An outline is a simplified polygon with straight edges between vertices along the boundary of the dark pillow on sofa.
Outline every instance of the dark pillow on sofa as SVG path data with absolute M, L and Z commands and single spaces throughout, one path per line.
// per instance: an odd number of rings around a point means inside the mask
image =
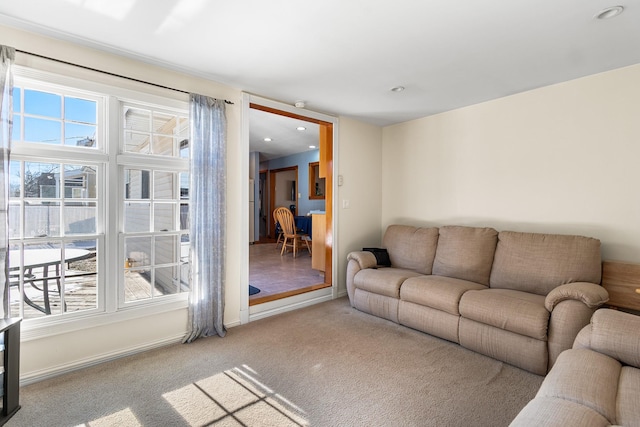
M 363 248 L 363 251 L 368 251 L 373 253 L 376 258 L 377 262 L 377 266 L 382 267 L 390 267 L 391 263 L 387 249 L 381 248 Z

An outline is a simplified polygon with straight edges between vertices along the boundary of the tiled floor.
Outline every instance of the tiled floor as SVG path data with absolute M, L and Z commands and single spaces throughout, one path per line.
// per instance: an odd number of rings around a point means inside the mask
M 321 284 L 324 282 L 324 273 L 311 269 L 311 257 L 306 249 L 299 252 L 295 259 L 291 252 L 280 255 L 280 246 L 276 249 L 276 243 L 252 244 L 249 250 L 249 283 L 253 286 L 260 288 L 260 292 L 250 297 L 250 302 L 260 298 Z

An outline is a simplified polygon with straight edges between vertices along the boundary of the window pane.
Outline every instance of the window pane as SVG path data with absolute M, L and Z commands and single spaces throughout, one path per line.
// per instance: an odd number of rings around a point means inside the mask
M 60 236 L 60 203 L 56 202 L 25 202 L 25 237 L 33 237 Z
M 161 267 L 155 269 L 155 281 L 154 285 L 155 289 L 155 293 L 161 295 L 165 295 L 174 294 L 178 292 L 178 280 L 177 276 L 178 268 L 174 266 L 170 267 Z
M 151 298 L 151 280 L 150 269 L 133 269 L 131 270 L 126 270 L 124 275 L 125 285 L 125 302 L 129 302 Z
M 65 97 L 65 119 L 68 120 L 90 124 L 96 124 L 97 110 L 97 103 L 94 101 L 70 97 Z
M 190 265 L 187 263 L 183 263 L 180 267 L 180 292 L 188 292 L 190 289 L 190 283 L 189 279 L 190 273 Z
M 21 141 L 22 140 L 21 135 L 21 124 L 22 120 L 21 116 L 15 115 L 14 113 L 13 120 L 12 135 L 11 137 L 13 142 L 17 141 Z
M 150 199 L 150 171 L 146 170 L 125 169 L 125 199 Z
M 190 152 L 188 139 L 180 139 L 179 147 L 180 151 L 180 157 L 183 158 L 189 158 Z
M 171 203 L 155 203 L 154 206 L 154 231 L 173 231 L 176 229 L 175 220 L 175 207 L 178 205 Z
M 65 270 L 64 281 L 65 305 L 65 312 L 72 312 L 97 308 L 97 273 L 96 254 L 97 240 L 85 240 L 70 243 L 65 248 L 65 261 L 68 266 Z
M 65 123 L 65 145 L 88 147 L 95 147 L 96 129 L 96 125 L 88 125 L 73 123 Z
M 135 132 L 131 132 L 127 131 L 125 134 L 125 143 L 124 150 L 127 152 L 132 152 L 137 153 L 148 154 L 150 149 L 149 134 L 144 134 Z
M 62 259 L 61 246 L 60 242 L 50 242 L 24 245 L 24 262 L 23 266 L 24 275 L 25 313 L 25 317 L 38 317 L 47 314 L 61 314 L 61 303 L 60 296 L 57 291 L 56 266 L 59 268 Z M 44 296 L 48 295 L 48 304 Z
M 173 135 L 175 129 L 178 123 L 176 116 L 162 113 L 154 113 L 153 120 L 153 132 L 157 133 L 161 133 L 167 135 Z
M 125 252 L 126 268 L 134 268 L 148 266 L 151 264 L 151 250 L 152 240 L 151 236 L 144 236 L 140 237 L 127 237 L 125 240 Z
M 185 203 L 181 203 L 180 206 L 180 230 L 189 230 L 189 205 Z
M 61 122 L 52 120 L 32 118 L 30 117 L 25 117 L 24 141 L 51 144 L 56 144 L 60 145 L 62 140 L 62 129 Z
M 174 156 L 175 148 L 175 139 L 170 136 L 165 136 L 155 135 L 153 138 L 153 147 L 152 152 L 153 154 L 169 156 Z
M 174 181 L 176 177 L 176 174 L 171 172 L 165 172 L 156 171 L 154 174 L 154 199 L 175 199 L 176 197 L 174 193 Z
M 18 203 L 10 203 L 9 206 L 8 216 L 9 232 L 9 238 L 19 238 L 20 236 L 21 225 L 20 204 Z
M 190 290 L 190 265 L 189 261 L 190 243 L 189 234 L 185 234 L 181 236 L 180 247 L 180 291 L 183 292 Z
M 147 110 L 138 109 L 134 108 L 129 108 L 125 111 L 124 118 L 124 128 L 127 130 L 134 130 L 146 132 L 150 132 L 150 122 L 151 124 L 150 112 Z
M 92 166 L 72 165 L 65 165 L 64 168 L 65 172 L 64 195 L 65 198 L 81 199 L 92 198 L 97 198 L 97 192 L 96 188 L 97 182 L 96 168 Z
M 178 258 L 179 254 L 177 253 L 178 249 L 177 242 L 179 237 L 175 236 L 157 236 L 155 240 L 155 265 L 174 263 L 176 263 L 180 260 Z
M 178 136 L 182 139 L 188 139 L 189 137 L 189 119 L 186 117 L 180 117 L 179 120 L 179 129 Z
M 129 202 L 124 205 L 124 232 L 141 232 L 150 231 L 150 224 L 151 220 L 150 211 L 151 204 L 148 202 L 137 203 Z
M 21 111 L 21 103 L 22 105 L 21 98 L 21 92 L 20 88 L 16 87 L 14 87 L 13 92 L 13 112 L 18 113 L 22 112 Z M 15 124 L 15 119 L 14 121 L 14 126 Z
M 42 116 L 61 119 L 62 117 L 62 99 L 60 95 L 32 90 L 25 90 L 25 111 L 24 109 L 25 114 L 29 114 Z
M 65 203 L 64 212 L 64 225 L 66 234 L 96 234 L 97 218 L 97 204 L 94 202 L 88 202 L 78 203 L 73 202 L 69 203 Z
M 21 184 L 22 180 L 21 169 L 21 162 L 13 161 L 10 164 L 10 172 L 9 185 L 10 197 L 21 197 Z
M 60 164 L 50 164 L 31 162 L 25 162 L 24 185 L 25 197 L 30 198 L 59 198 L 59 193 Z
M 9 256 L 10 260 L 9 273 L 9 282 L 10 286 L 9 293 L 9 300 L 11 317 L 22 317 L 21 311 L 20 313 L 22 296 L 20 288 L 20 246 L 12 243 L 9 247 Z
M 180 173 L 179 175 L 180 187 L 180 199 L 184 200 L 188 200 L 189 199 L 189 195 L 190 177 L 189 173 Z
M 13 93 L 13 140 L 22 143 L 36 142 L 15 156 L 9 166 L 9 199 L 8 220 L 12 251 L 17 254 L 17 259 L 24 258 L 24 267 L 17 266 L 12 272 L 10 295 L 12 299 L 11 313 L 27 319 L 92 309 L 102 305 L 98 298 L 98 282 L 95 255 L 99 240 L 98 229 L 103 227 L 97 222 L 101 215 L 104 190 L 97 181 L 100 164 L 108 166 L 102 154 L 93 158 L 95 151 L 75 147 L 94 147 L 98 128 L 109 127 L 98 114 L 104 104 L 95 93 L 95 100 L 85 99 L 94 96 L 88 93 L 76 96 L 74 88 L 59 86 L 36 90 L 21 87 L 20 75 Z M 66 150 L 47 150 L 46 154 L 40 144 L 47 144 L 51 147 L 66 145 Z M 72 160 L 80 164 L 65 164 L 66 160 L 84 158 L 93 166 L 84 165 L 84 160 Z M 23 292 L 15 283 L 22 276 Z M 71 235 L 75 237 L 61 239 L 61 235 Z M 42 88 L 49 84 L 41 79 Z M 108 178 L 116 183 L 118 176 Z M 45 235 L 52 237 L 44 242 Z

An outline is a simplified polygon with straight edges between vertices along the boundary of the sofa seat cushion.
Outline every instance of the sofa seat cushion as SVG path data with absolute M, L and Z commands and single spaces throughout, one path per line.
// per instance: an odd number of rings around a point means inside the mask
M 460 301 L 459 311 L 462 317 L 501 329 L 540 340 L 546 341 L 550 314 L 546 309 L 544 305 L 545 298 L 542 296 L 513 290 L 501 289 L 486 289 L 482 290 L 470 290 L 463 295 Z
M 466 291 L 471 290 L 488 289 L 480 284 L 459 279 L 439 276 L 419 276 L 407 279 L 402 285 L 400 291 L 400 296 L 401 300 L 440 310 L 455 315 L 459 315 L 459 303 L 462 296 Z
M 400 287 L 405 280 L 411 277 L 420 276 L 420 273 L 410 270 L 392 267 L 391 268 L 365 269 L 358 272 L 354 278 L 354 286 L 372 293 L 396 298 L 400 298 Z
M 571 349 L 560 354 L 553 368 L 546 377 L 535 397 L 552 397 L 572 401 L 588 407 L 601 414 L 612 424 L 616 424 L 616 399 L 618 392 L 618 385 L 622 367 L 618 361 L 605 355 L 586 349 Z
M 629 425 L 640 424 L 640 406 L 639 402 L 640 390 L 640 369 L 624 365 L 621 371 L 618 387 L 617 406 L 617 416 L 616 423 L 622 425 Z

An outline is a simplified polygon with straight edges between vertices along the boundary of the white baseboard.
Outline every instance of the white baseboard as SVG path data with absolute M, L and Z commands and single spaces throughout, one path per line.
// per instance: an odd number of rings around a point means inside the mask
M 250 307 L 249 321 L 253 321 L 305 307 L 322 302 L 329 301 L 333 299 L 329 288 L 305 294 L 299 295 L 281 300 L 279 300 Z
M 71 362 L 48 368 L 31 372 L 21 375 L 20 381 L 20 385 L 23 386 L 89 367 L 146 351 L 181 342 L 184 337 L 184 332 L 178 336 L 170 337 L 154 342 L 147 343 L 128 348 L 106 353 L 83 359 L 76 360 Z M 298 298 L 293 297 L 271 303 L 262 304 L 254 307 L 261 307 L 255 312 L 249 313 L 249 322 L 323 302 L 333 299 L 331 294 L 326 290 L 314 291 L 315 295 L 310 293 Z M 237 321 L 224 325 L 228 328 L 240 326 L 241 322 Z M 346 295 L 346 291 L 338 293 L 338 297 Z
M 23 386 L 51 378 L 67 373 L 124 357 L 173 344 L 180 343 L 184 337 L 184 333 L 178 336 L 167 338 L 162 340 L 141 345 L 122 350 L 102 354 L 89 358 L 81 359 L 46 369 L 31 372 L 20 377 L 20 386 Z

